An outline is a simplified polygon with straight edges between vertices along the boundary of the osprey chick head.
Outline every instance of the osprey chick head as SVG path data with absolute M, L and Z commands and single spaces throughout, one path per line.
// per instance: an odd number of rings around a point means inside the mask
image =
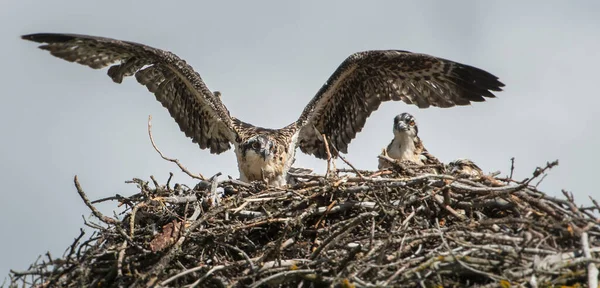
M 461 158 L 453 161 L 448 164 L 446 169 L 452 174 L 459 177 L 468 177 L 466 178 L 475 177 L 483 177 L 484 173 L 474 162 L 468 159 Z
M 418 127 L 415 119 L 411 114 L 407 113 L 403 113 L 398 115 L 394 118 L 394 122 L 393 131 L 395 136 L 407 136 L 412 138 L 418 136 Z
M 242 143 L 241 148 L 243 154 L 246 155 L 252 153 L 257 155 L 266 160 L 268 158 L 272 156 L 275 144 L 265 135 L 260 134 L 250 138 L 246 141 Z

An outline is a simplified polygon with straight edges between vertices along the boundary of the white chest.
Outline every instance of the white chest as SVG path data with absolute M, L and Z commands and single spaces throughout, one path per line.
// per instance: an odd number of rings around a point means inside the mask
M 418 164 L 422 164 L 422 161 L 415 151 L 416 149 L 415 145 L 413 140 L 408 137 L 395 137 L 389 147 L 387 152 L 389 157 L 402 161 L 407 160 Z
M 268 185 L 280 186 L 285 185 L 285 180 L 284 161 L 282 161 L 277 157 L 269 157 L 265 159 L 253 151 L 247 151 L 244 156 L 239 150 L 236 150 L 236 154 L 238 165 L 238 169 L 240 173 L 240 180 L 245 182 L 260 181 L 266 180 Z

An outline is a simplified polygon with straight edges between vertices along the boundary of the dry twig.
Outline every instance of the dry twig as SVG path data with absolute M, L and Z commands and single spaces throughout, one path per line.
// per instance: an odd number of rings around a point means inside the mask
M 181 171 L 185 173 L 189 176 L 195 179 L 201 180 L 205 180 L 204 176 L 201 174 L 196 175 L 192 173 L 185 167 L 180 163 L 178 159 L 175 159 L 167 157 L 159 150 L 154 141 L 151 130 L 152 126 L 151 121 L 153 116 L 149 115 L 148 120 L 148 132 L 151 143 L 156 152 L 160 155 L 163 159 L 176 164 L 181 170 Z

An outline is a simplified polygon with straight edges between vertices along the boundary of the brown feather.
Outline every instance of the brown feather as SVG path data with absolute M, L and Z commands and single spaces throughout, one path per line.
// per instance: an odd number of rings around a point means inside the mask
M 428 152 L 428 151 L 424 146 L 423 141 L 416 135 L 413 142 L 415 147 L 413 155 L 413 157 L 409 159 L 396 159 L 397 161 L 410 163 L 410 164 L 419 166 L 423 165 L 432 166 L 436 166 L 440 168 L 432 168 L 429 172 L 437 174 L 444 172 L 444 166 L 442 162 L 436 157 Z M 387 161 L 382 159 L 378 159 L 378 169 L 390 169 L 393 165 Z M 391 148 L 394 142 L 393 143 L 393 139 L 388 146 L 382 150 L 381 154 L 389 157 L 388 152 Z
M 401 101 L 423 108 L 433 106 L 445 108 L 460 105 L 468 105 L 472 102 L 484 101 L 484 97 L 496 97 L 489 91 L 501 91 L 503 86 L 496 76 L 478 68 L 429 55 L 393 50 L 359 52 L 351 55 L 342 63 L 309 103 L 296 123 L 302 128 L 299 139 L 299 146 L 303 152 L 323 159 L 327 157 L 323 140 L 320 134 L 326 134 L 332 145 L 342 152 L 346 154 L 348 145 L 362 129 L 366 120 L 372 112 L 377 110 L 381 103 L 387 101 Z
M 117 83 L 121 83 L 124 77 L 135 75 L 138 82 L 146 87 L 167 110 L 177 123 L 182 131 L 203 149 L 210 149 L 211 153 L 219 154 L 229 149 L 231 144 L 238 136 L 238 131 L 234 123 L 237 119 L 230 117 L 229 112 L 219 98 L 208 89 L 198 73 L 194 71 L 192 67 L 173 53 L 133 42 L 85 35 L 71 34 L 41 33 L 21 36 L 24 39 L 45 44 L 40 46 L 42 50 L 47 50 L 53 55 L 59 58 L 98 69 L 112 65 L 108 70 L 107 74 Z

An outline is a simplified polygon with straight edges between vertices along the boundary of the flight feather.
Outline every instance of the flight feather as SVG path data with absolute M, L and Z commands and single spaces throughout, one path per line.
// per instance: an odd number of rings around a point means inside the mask
M 21 36 L 23 39 L 43 43 L 39 48 L 48 51 L 53 55 L 62 59 L 98 69 L 110 66 L 107 73 L 115 83 L 121 83 L 124 77 L 135 75 L 138 82 L 146 87 L 169 112 L 179 126 L 182 131 L 203 149 L 210 149 L 211 153 L 219 154 L 229 149 L 238 136 L 238 129 L 242 122 L 230 116 L 229 112 L 218 97 L 209 90 L 198 73 L 182 59 L 170 52 L 154 48 L 138 43 L 94 36 L 71 34 L 40 33 Z
M 301 129 L 298 140 L 301 151 L 323 159 L 327 157 L 321 134 L 325 134 L 333 148 L 332 155 L 337 155 L 337 150 L 347 154 L 348 143 L 361 131 L 367 118 L 385 101 L 401 101 L 423 108 L 432 106 L 444 108 L 484 101 L 484 97 L 495 97 L 491 91 L 501 91 L 504 84 L 499 81 L 497 77 L 479 68 L 428 55 L 397 50 L 374 50 L 355 53 L 349 56 L 336 70 L 305 108 L 297 123 Z

